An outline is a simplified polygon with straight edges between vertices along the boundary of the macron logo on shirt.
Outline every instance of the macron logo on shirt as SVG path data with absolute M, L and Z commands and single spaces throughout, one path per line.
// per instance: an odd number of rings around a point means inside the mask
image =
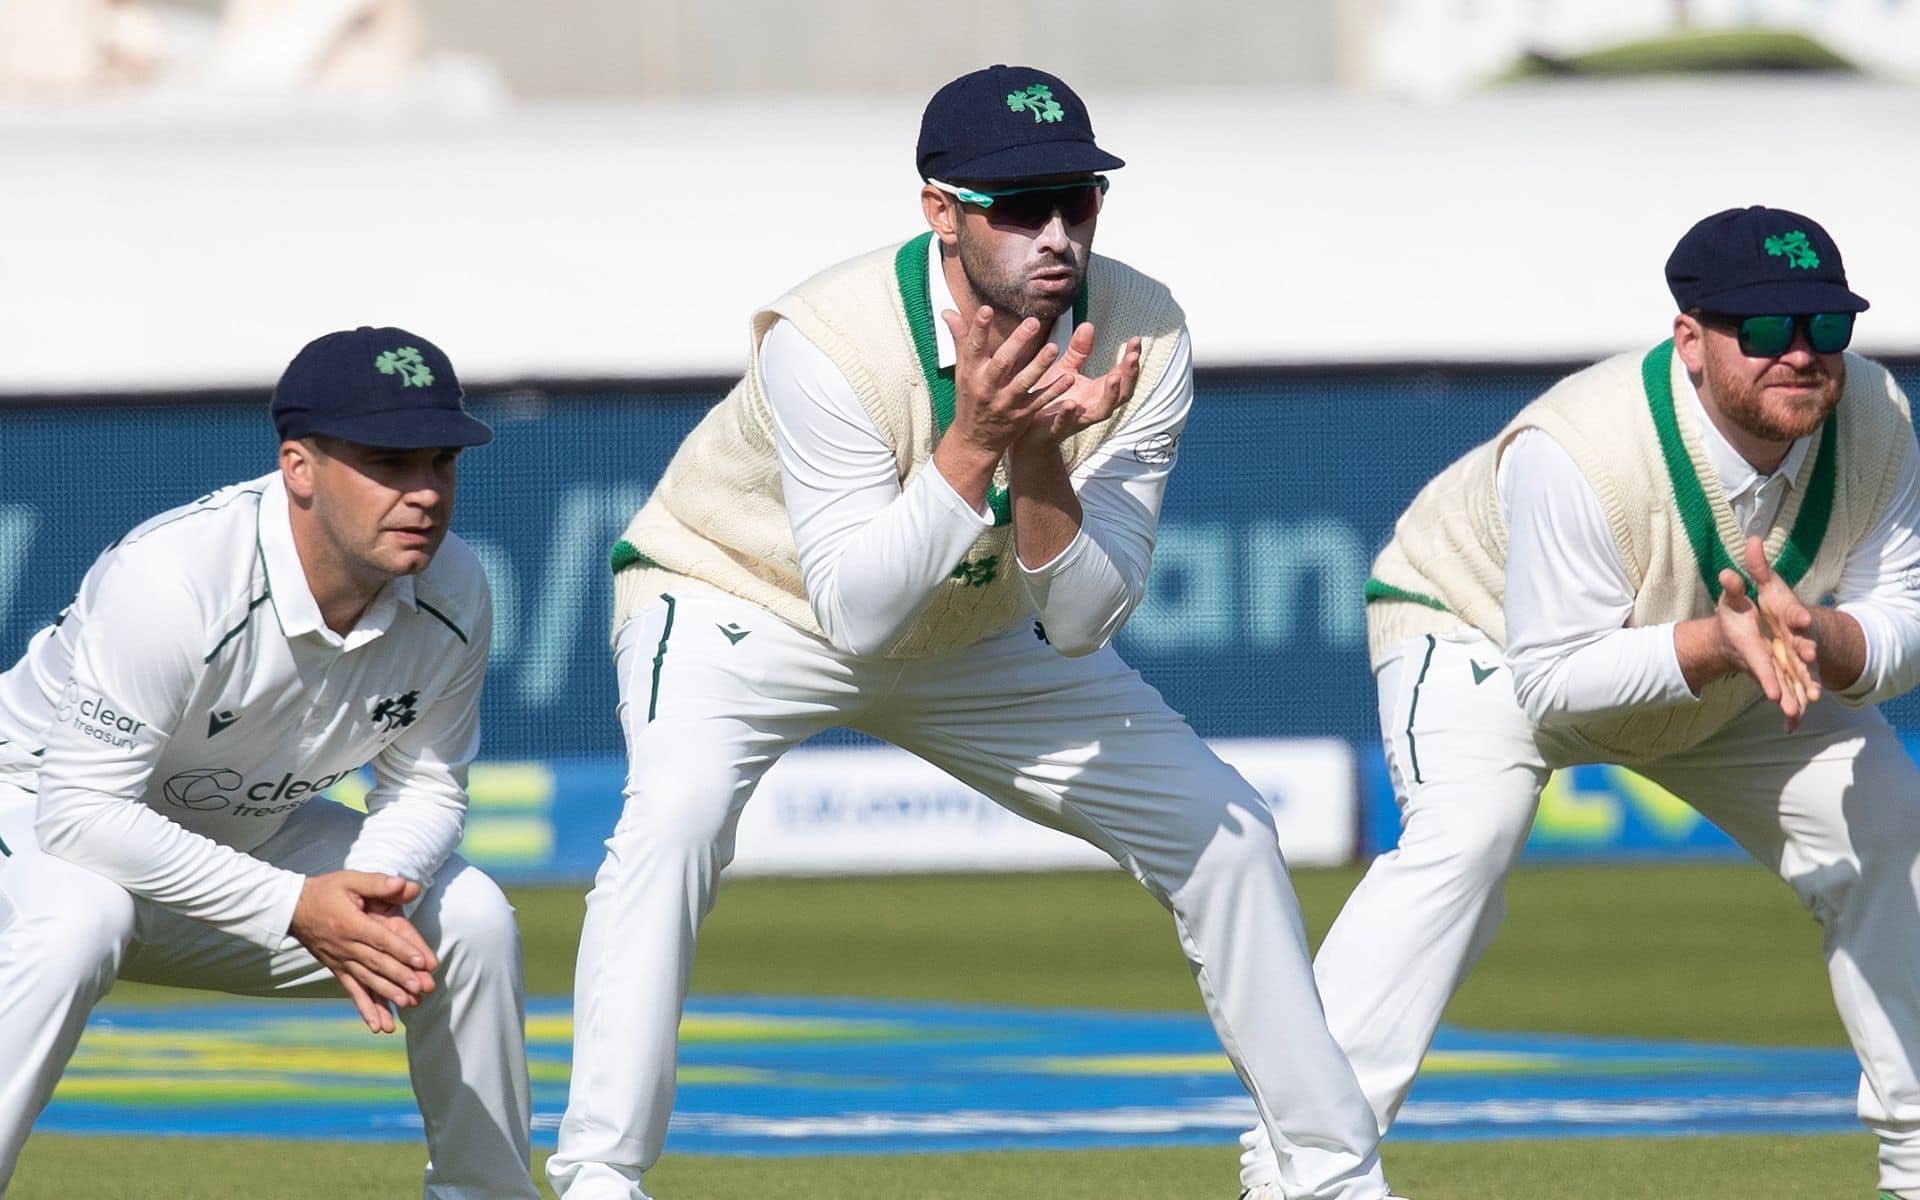
M 239 715 L 230 710 L 222 710 L 209 714 L 207 739 L 215 737 L 237 722 Z

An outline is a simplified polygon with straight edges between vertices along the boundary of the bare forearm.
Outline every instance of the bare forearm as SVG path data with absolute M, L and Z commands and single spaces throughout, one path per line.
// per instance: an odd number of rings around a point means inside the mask
M 1705 685 L 1740 669 L 1740 660 L 1737 653 L 1722 634 L 1714 617 L 1706 617 L 1679 622 L 1674 627 L 1674 643 L 1676 656 L 1683 676 L 1690 690 L 1697 696 Z
M 936 445 L 931 462 L 957 494 L 977 511 L 984 510 L 994 473 L 1002 456 L 1000 451 L 981 447 L 950 428 Z
M 1817 649 L 1816 666 L 1822 686 L 1837 692 L 1846 690 L 1858 681 L 1866 666 L 1866 639 L 1860 623 L 1852 616 L 1833 608 L 1817 607 L 1810 609 L 1813 620 L 1811 634 Z
M 1041 567 L 1058 557 L 1074 540 L 1080 530 L 1083 513 L 1057 445 L 1029 451 L 1016 450 L 1010 465 L 1010 490 L 1016 553 L 1021 564 L 1030 569 Z

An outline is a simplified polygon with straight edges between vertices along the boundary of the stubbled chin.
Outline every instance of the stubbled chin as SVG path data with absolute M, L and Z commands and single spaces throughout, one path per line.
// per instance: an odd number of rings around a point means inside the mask
M 1026 300 L 1025 311 L 1020 315 L 1037 319 L 1045 325 L 1049 325 L 1071 307 L 1073 293 L 1069 292 L 1064 297 L 1052 294 L 1035 294 L 1029 290 Z

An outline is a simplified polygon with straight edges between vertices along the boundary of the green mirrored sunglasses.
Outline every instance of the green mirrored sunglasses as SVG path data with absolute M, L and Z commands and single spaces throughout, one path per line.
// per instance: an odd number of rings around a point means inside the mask
M 1111 181 L 1104 175 L 1088 179 L 986 191 L 981 191 L 932 179 L 926 181 L 933 187 L 954 196 L 962 202 L 982 209 L 992 224 L 1036 230 L 1045 225 L 1057 210 L 1067 224 L 1081 224 L 1099 213 L 1103 197 Z
M 1773 358 L 1786 353 L 1793 344 L 1797 330 L 1804 331 L 1809 347 L 1817 354 L 1836 354 L 1850 345 L 1856 313 L 1843 312 L 1792 315 L 1718 316 L 1702 317 L 1734 329 L 1740 351 L 1748 357 Z

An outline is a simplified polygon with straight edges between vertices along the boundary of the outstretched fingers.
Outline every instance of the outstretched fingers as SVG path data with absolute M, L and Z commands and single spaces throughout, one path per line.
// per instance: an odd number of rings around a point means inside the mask
M 1109 372 L 1106 381 L 1111 397 L 1108 406 L 1108 414 L 1133 395 L 1139 378 L 1141 363 L 1141 340 L 1137 337 L 1129 340 L 1119 362 L 1113 370 Z
M 1768 638 L 1784 684 L 1800 697 L 1803 707 L 1820 699 L 1821 689 L 1814 667 L 1818 657 L 1818 648 L 1811 634 L 1814 618 L 1811 612 L 1786 583 L 1776 575 L 1767 561 L 1762 541 L 1757 537 L 1748 537 L 1743 548 L 1746 564 L 1755 584 L 1755 601 L 1759 610 L 1762 631 Z
M 1111 370 L 1101 377 L 1098 389 L 1090 403 L 1084 405 L 1079 415 L 1079 427 L 1084 428 L 1108 419 L 1133 393 L 1137 384 L 1140 368 L 1140 339 L 1134 338 L 1129 341 L 1120 359 Z
M 1037 319 L 1025 317 L 992 353 L 988 361 L 991 368 L 990 379 L 998 386 L 1011 385 L 1029 371 L 1037 357 L 1046 351 L 1049 366 L 1059 351 L 1045 338 L 1045 331 Z M 1039 374 L 1035 373 L 1032 380 L 1037 381 Z
M 1020 393 L 1034 393 L 1041 381 L 1060 358 L 1059 348 L 1050 341 L 1040 346 L 1038 350 L 1013 378 L 1012 387 Z M 1065 384 L 1070 388 L 1073 378 L 1072 373 L 1064 375 Z M 1060 379 L 1056 378 L 1055 383 L 1059 383 Z
M 1722 591 L 1719 606 L 1722 612 L 1721 627 L 1727 643 L 1739 661 L 1741 669 L 1756 681 L 1769 701 L 1780 703 L 1784 711 L 1790 702 L 1783 694 L 1773 655 L 1767 645 L 1767 639 L 1760 633 L 1757 609 L 1746 595 L 1745 582 L 1737 572 L 1728 567 L 1720 572 L 1719 581 Z
M 939 315 L 954 340 L 957 355 L 963 362 L 972 363 L 987 359 L 994 348 L 991 339 L 993 311 L 989 306 L 981 306 L 969 317 L 962 317 L 957 311 L 950 309 L 942 310 Z
M 1092 324 L 1084 322 L 1075 328 L 1069 340 L 1066 352 L 1060 359 L 1060 368 L 1067 373 L 1078 374 L 1084 366 L 1090 355 L 1095 342 L 1095 331 Z

